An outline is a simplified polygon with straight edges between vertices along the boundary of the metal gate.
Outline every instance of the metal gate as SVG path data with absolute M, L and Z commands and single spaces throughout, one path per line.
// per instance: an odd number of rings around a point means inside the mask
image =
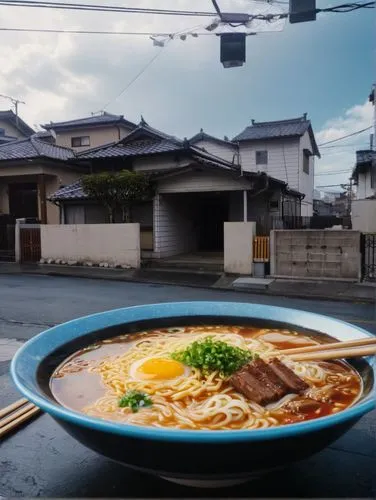
M 41 258 L 41 244 L 40 229 L 39 225 L 35 225 L 31 226 L 20 226 L 20 258 L 22 263 L 38 262 Z
M 363 233 L 361 237 L 361 243 L 362 265 L 362 279 L 365 281 L 376 281 L 376 233 Z

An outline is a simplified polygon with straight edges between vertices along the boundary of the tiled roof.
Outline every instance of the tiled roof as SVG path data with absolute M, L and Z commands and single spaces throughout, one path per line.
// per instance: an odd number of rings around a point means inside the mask
M 81 183 L 80 179 L 72 184 L 61 188 L 55 192 L 52 196 L 49 197 L 50 200 L 72 200 L 79 199 L 81 200 L 87 198 L 86 194 L 83 192 Z
M 204 165 L 210 168 L 217 168 L 229 171 L 238 170 L 228 162 L 209 154 L 204 153 L 197 148 L 190 147 L 188 151 L 190 151 L 192 159 L 196 162 Z M 86 194 L 83 191 L 81 185 L 81 181 L 77 181 L 73 184 L 62 188 L 55 192 L 49 199 L 55 201 L 67 201 L 80 199 L 83 200 L 88 198 Z M 168 174 L 185 171 L 188 167 L 178 167 L 174 168 L 169 168 L 149 171 L 144 173 L 153 178 L 157 178 L 163 176 L 164 174 Z
M 313 153 L 318 156 L 320 156 L 313 132 L 310 120 L 307 120 L 306 115 L 302 117 L 293 119 L 269 122 L 256 122 L 252 119 L 252 125 L 247 127 L 243 132 L 234 137 L 233 141 L 238 142 L 256 140 L 273 139 L 285 137 L 298 137 L 303 135 L 308 130 L 313 146 Z
M 74 128 L 96 126 L 100 125 L 115 124 L 121 123 L 132 128 L 136 128 L 135 124 L 125 119 L 123 115 L 114 115 L 106 112 L 102 114 L 79 119 L 65 121 L 59 122 L 51 122 L 42 126 L 47 130 L 52 129 Z
M 252 121 L 252 125 L 247 127 L 247 128 L 233 139 L 235 141 L 254 140 L 294 136 L 300 136 L 305 133 L 310 125 L 310 121 L 303 118 L 299 118 L 295 119 L 269 122 L 258 122 Z
M 195 144 L 200 141 L 204 141 L 206 140 L 224 144 L 235 147 L 235 145 L 231 143 L 231 141 L 225 139 L 221 139 L 206 133 L 205 133 L 202 128 L 199 133 L 196 134 L 188 140 L 190 144 Z
M 88 159 L 112 158 L 117 157 L 128 157 L 142 155 L 148 155 L 160 153 L 165 153 L 180 150 L 182 147 L 168 140 L 162 140 L 142 139 L 123 144 L 121 143 L 113 143 L 109 145 L 82 152 L 77 155 L 77 158 Z
M 66 160 L 73 159 L 75 156 L 72 150 L 46 142 L 38 138 L 35 135 L 28 138 L 15 141 L 6 144 L 0 145 L 0 161 L 19 160 L 35 158 L 47 158 L 64 161 Z
M 36 132 L 25 122 L 11 110 L 3 110 L 5 111 L 0 111 L 0 120 L 5 120 L 9 122 L 25 136 L 30 136 Z

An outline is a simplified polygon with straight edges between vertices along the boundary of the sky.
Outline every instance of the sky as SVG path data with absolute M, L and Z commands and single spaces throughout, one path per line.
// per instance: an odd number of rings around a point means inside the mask
M 47 34 L 1 31 L 1 28 L 45 28 L 120 31 L 174 32 L 194 28 L 196 33 L 204 33 L 212 18 L 184 17 L 69 11 L 1 6 L 0 24 L 1 52 L 0 93 L 26 101 L 19 108 L 20 115 L 33 127 L 48 122 L 83 117 L 104 109 L 138 123 L 142 115 L 151 126 L 182 138 L 192 136 L 202 128 L 211 135 L 234 137 L 254 120 L 259 121 L 286 119 L 307 114 L 312 122 L 318 145 L 372 125 L 373 109 L 367 98 L 376 79 L 375 10 L 361 10 L 346 14 L 319 14 L 315 22 L 271 26 L 267 31 L 247 38 L 247 62 L 242 68 L 224 69 L 219 60 L 219 38 L 212 35 L 174 39 L 163 48 L 155 47 L 148 36 Z M 369 145 L 369 131 L 321 149 L 322 159 L 316 161 L 315 175 L 316 186 L 329 186 L 347 182 L 354 164 L 356 149 L 367 149 Z M 105 4 L 114 5 L 212 11 L 211 0 L 110 0 Z M 223 11 L 253 12 L 267 9 L 280 12 L 285 6 L 278 4 L 266 5 L 262 1 L 242 0 L 217 0 Z M 344 1 L 317 0 L 317 7 L 333 6 Z M 0 109 L 9 109 L 10 103 L 0 97 Z M 121 93 L 143 68 L 143 73 L 125 92 Z M 85 3 L 100 4 L 100 0 L 85 0 Z M 337 191 L 339 187 L 323 189 Z

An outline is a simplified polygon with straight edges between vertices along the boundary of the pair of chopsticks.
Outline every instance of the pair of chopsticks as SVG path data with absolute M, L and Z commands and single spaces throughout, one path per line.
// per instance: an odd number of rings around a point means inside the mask
M 277 353 L 280 355 L 285 355 L 295 361 L 315 361 L 336 359 L 351 358 L 373 355 L 376 355 L 376 338 L 367 338 L 348 341 L 335 342 L 327 344 L 322 344 L 306 347 L 281 350 Z
M 34 417 L 37 413 L 41 411 L 40 409 L 26 399 L 23 398 L 6 407 L 0 411 L 0 438 L 19 427 L 20 425 Z

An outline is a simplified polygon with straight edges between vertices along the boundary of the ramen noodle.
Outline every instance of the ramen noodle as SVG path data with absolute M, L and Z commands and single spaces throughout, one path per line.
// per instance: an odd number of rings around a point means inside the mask
M 289 348 L 312 345 L 324 341 L 320 334 L 304 335 L 289 330 L 261 329 L 238 326 L 210 325 L 155 329 L 135 334 L 129 334 L 107 339 L 74 354 L 55 370 L 51 380 L 52 393 L 61 404 L 93 417 L 136 425 L 197 430 L 259 429 L 299 422 L 338 413 L 356 402 L 362 392 L 362 382 L 358 373 L 345 361 L 315 362 L 294 362 L 280 352 Z M 228 377 L 218 372 L 205 373 L 197 367 L 189 366 L 173 358 L 173 354 L 185 350 L 195 342 L 201 342 L 209 338 L 248 351 L 266 359 L 278 353 L 279 359 L 310 386 L 304 394 L 288 394 L 278 401 L 263 407 L 238 392 L 231 384 Z M 126 394 L 144 394 L 146 399 L 136 411 L 119 403 Z

